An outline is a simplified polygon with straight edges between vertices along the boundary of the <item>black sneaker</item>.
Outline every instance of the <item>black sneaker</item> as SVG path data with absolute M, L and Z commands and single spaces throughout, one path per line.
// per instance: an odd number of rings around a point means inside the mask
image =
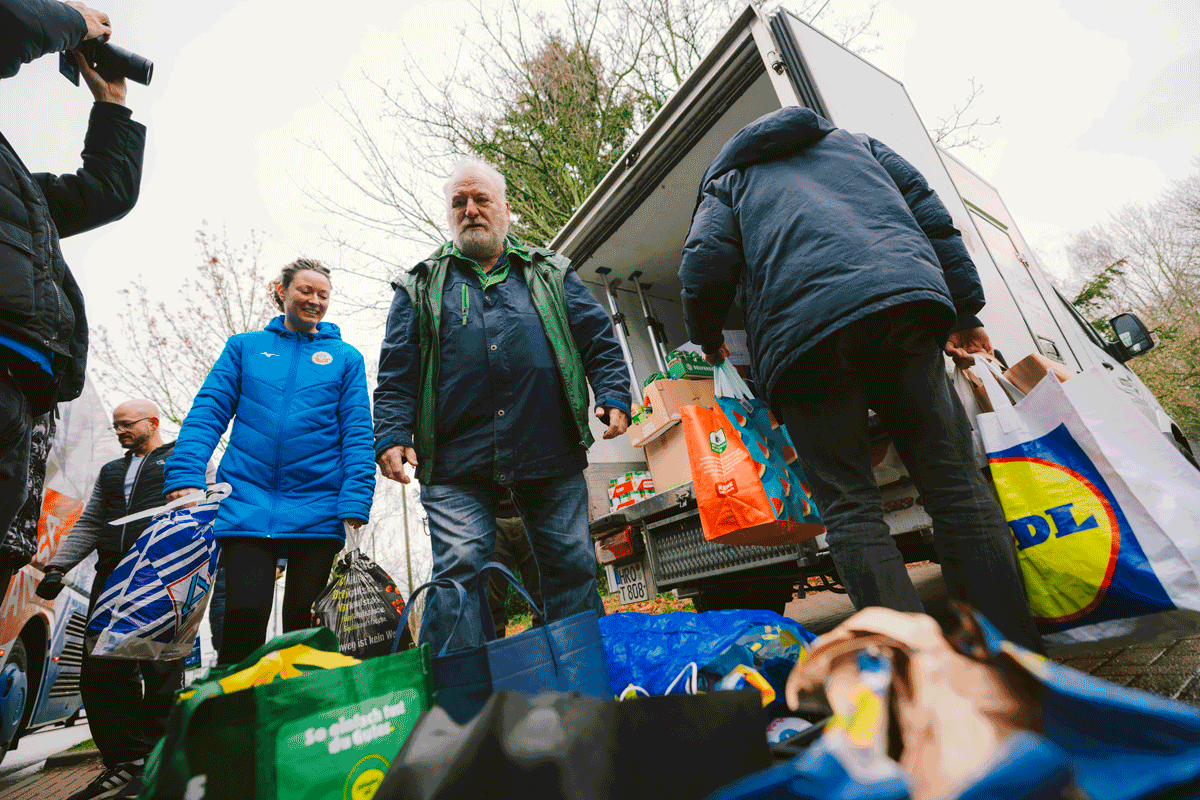
M 83 789 L 67 798 L 67 800 L 106 800 L 110 798 L 135 797 L 141 785 L 142 764 L 119 764 L 113 767 L 106 769 Z M 131 786 L 135 787 L 132 794 L 127 794 L 126 790 Z

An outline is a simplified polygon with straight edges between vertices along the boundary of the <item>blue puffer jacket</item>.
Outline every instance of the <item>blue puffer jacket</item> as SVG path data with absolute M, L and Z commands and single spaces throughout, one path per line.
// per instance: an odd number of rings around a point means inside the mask
M 285 329 L 282 315 L 271 321 L 264 331 L 233 335 L 196 396 L 165 469 L 164 495 L 178 489 L 204 486 L 205 466 L 231 418 L 234 423 L 227 450 L 222 457 L 217 478 L 232 485 L 233 493 L 221 503 L 214 529 L 218 537 L 250 537 L 288 539 L 344 539 L 342 519 L 368 520 L 375 482 L 371 419 L 363 357 L 355 348 L 343 342 L 337 325 L 322 322 L 315 333 L 298 333 Z
M 879 141 L 839 129 L 807 108 L 787 107 L 758 119 L 731 138 L 704 175 L 680 270 L 683 309 L 690 338 L 707 352 L 716 351 L 723 341 L 721 330 L 736 292 L 744 305 L 748 343 L 756 381 L 769 400 L 777 379 L 809 349 L 845 325 L 886 308 L 905 303 L 921 303 L 913 310 L 927 319 L 931 331 L 943 341 L 950 331 L 980 325 L 974 316 L 985 304 L 979 277 L 946 208 L 914 167 Z

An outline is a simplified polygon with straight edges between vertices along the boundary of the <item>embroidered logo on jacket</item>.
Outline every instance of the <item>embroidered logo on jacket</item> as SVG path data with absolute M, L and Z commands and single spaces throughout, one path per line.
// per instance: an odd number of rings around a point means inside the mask
M 312 355 L 312 362 L 319 365 L 326 365 L 331 363 L 333 359 L 329 353 L 324 351 L 318 351 Z

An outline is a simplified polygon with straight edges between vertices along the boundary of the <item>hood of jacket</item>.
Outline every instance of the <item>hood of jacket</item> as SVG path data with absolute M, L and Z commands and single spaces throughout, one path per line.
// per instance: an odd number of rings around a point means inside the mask
M 706 171 L 701 181 L 697 202 L 698 206 L 705 187 L 713 180 L 725 173 L 749 164 L 778 159 L 797 151 L 819 140 L 837 129 L 834 125 L 808 108 L 789 106 L 770 113 L 749 124 L 728 141 Z
M 270 321 L 264 329 L 286 338 L 299 338 L 303 336 L 310 336 L 312 340 L 334 340 L 341 341 L 340 329 L 336 324 L 329 322 L 322 322 L 318 323 L 316 331 L 303 333 L 290 330 L 284 324 L 285 317 L 281 314 Z

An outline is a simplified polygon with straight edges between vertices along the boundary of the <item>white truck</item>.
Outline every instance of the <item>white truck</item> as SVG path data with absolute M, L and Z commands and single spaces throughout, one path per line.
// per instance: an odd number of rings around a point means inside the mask
M 980 315 L 1004 364 L 1037 352 L 1076 372 L 1100 363 L 1114 382 L 1192 460 L 1187 439 L 1125 362 L 1155 346 L 1153 336 L 1132 313 L 1113 318 L 1122 341 L 1107 343 L 1050 283 L 994 187 L 932 141 L 902 84 L 784 10 L 765 17 L 748 6 L 688 79 L 667 102 L 555 238 L 551 246 L 570 257 L 582 279 L 612 313 L 633 378 L 635 403 L 641 398 L 641 380 L 662 368 L 666 351 L 687 342 L 679 296 L 678 267 L 701 176 L 723 145 L 741 128 L 764 114 L 788 105 L 808 106 L 841 128 L 879 138 L 919 169 L 950 211 L 982 279 L 988 304 Z M 642 600 L 671 589 L 695 598 L 697 609 L 764 608 L 779 611 L 816 576 L 836 590 L 838 579 L 822 535 L 801 545 L 773 547 L 725 546 L 704 540 L 691 484 L 656 487 L 659 493 L 614 513 L 609 513 L 608 480 L 646 467 L 644 454 L 624 437 L 605 442 L 597 432 L 587 474 L 591 493 L 592 534 L 611 587 L 624 603 Z M 885 434 L 873 427 L 873 459 L 893 535 L 908 562 L 936 558 L 931 543 L 931 521 Z M 744 327 L 734 310 L 727 328 Z

